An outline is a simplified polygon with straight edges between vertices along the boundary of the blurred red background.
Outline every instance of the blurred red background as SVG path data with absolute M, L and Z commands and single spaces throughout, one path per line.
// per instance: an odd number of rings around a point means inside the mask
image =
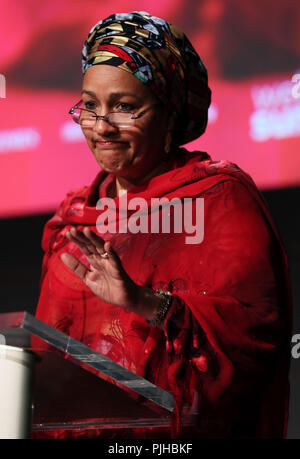
M 236 163 L 251 175 L 261 190 L 300 185 L 300 93 L 297 89 L 297 77 L 292 81 L 293 76 L 300 74 L 300 4 L 298 0 L 262 0 L 258 2 L 231 0 L 171 0 L 157 1 L 151 0 L 106 2 L 97 0 L 54 0 L 41 2 L 37 0 L 1 0 L 0 13 L 0 74 L 5 76 L 5 93 L 0 91 L 0 217 L 52 212 L 68 190 L 91 182 L 98 171 L 98 167 L 87 146 L 80 131 L 69 118 L 68 110 L 79 98 L 81 82 L 81 48 L 87 33 L 98 20 L 116 12 L 145 11 L 165 19 L 181 28 L 191 40 L 208 69 L 212 98 L 207 131 L 201 138 L 189 144 L 187 148 L 207 151 L 214 159 L 227 159 Z

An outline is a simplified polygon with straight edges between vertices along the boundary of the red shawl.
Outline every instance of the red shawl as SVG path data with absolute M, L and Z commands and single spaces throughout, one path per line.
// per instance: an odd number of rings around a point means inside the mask
M 194 427 L 186 430 L 177 423 L 177 437 L 282 438 L 286 435 L 289 385 L 288 380 L 291 325 L 291 308 L 289 279 L 286 255 L 264 202 L 250 177 L 233 164 L 226 161 L 212 161 L 206 153 L 190 153 L 181 148 L 172 161 L 170 170 L 140 186 L 133 187 L 127 194 L 128 201 L 133 197 L 143 197 L 149 204 L 152 197 L 193 198 L 194 211 L 197 196 L 204 198 L 204 240 L 197 244 L 186 244 L 184 233 L 146 233 L 102 234 L 105 240 L 110 239 L 127 272 L 136 283 L 173 292 L 174 299 L 164 324 L 164 331 L 149 325 L 144 318 L 104 302 L 95 296 L 60 260 L 61 252 L 70 252 L 86 263 L 85 257 L 75 245 L 66 239 L 65 233 L 71 224 L 81 228 L 88 226 L 97 233 L 95 224 L 100 211 L 95 208 L 99 196 L 104 197 L 113 177 L 101 170 L 91 186 L 69 193 L 54 216 L 46 225 L 43 238 L 44 257 L 40 296 L 36 316 L 161 387 L 172 392 L 176 401 L 176 413 L 193 418 Z M 120 199 L 115 198 L 116 208 Z

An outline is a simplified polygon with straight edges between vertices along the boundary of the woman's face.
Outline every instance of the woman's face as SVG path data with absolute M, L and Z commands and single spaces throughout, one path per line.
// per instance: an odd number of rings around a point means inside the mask
M 95 65 L 88 68 L 83 78 L 82 99 L 84 108 L 96 111 L 98 115 L 104 115 L 114 111 L 129 111 L 137 114 L 149 107 L 145 114 L 140 118 L 136 120 L 134 125 L 126 128 L 119 128 L 110 124 L 105 120 L 99 119 L 93 128 L 82 128 L 88 144 L 101 168 L 129 181 L 137 182 L 147 175 L 162 162 L 164 155 L 164 148 L 167 129 L 167 113 L 152 93 L 138 78 L 123 70 L 116 67 L 105 65 Z

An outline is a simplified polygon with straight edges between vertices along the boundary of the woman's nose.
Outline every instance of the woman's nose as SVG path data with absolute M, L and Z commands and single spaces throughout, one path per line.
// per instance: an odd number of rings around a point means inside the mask
M 103 116 L 104 117 L 99 117 L 95 122 L 93 129 L 99 134 L 103 136 L 111 135 L 116 133 L 118 132 L 118 128 L 115 126 L 109 123 L 107 119 Z

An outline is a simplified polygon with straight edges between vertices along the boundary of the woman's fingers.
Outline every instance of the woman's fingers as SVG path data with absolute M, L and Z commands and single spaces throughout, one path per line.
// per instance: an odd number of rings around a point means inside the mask
M 85 281 L 86 273 L 87 275 L 88 269 L 83 264 L 72 255 L 68 253 L 64 253 L 61 255 L 61 259 L 65 265 L 75 273 L 81 280 Z
M 77 244 L 84 254 L 87 256 L 91 266 L 95 268 L 99 267 L 99 261 L 102 267 L 102 260 L 110 260 L 118 271 L 122 273 L 123 269 L 121 261 L 116 253 L 113 249 L 109 241 L 105 242 L 102 238 L 91 231 L 89 227 L 85 227 L 81 233 L 77 228 L 73 227 L 66 233 L 67 238 Z
M 105 253 L 107 253 L 109 259 L 111 259 L 120 270 L 122 267 L 121 261 L 116 253 L 113 249 L 109 241 L 107 242 L 105 242 L 104 245 L 103 250 L 104 248 Z
M 93 244 L 98 254 L 103 255 L 105 252 L 104 245 L 105 243 L 103 239 L 91 231 L 90 228 L 86 227 L 83 230 L 83 234 L 90 243 Z
M 124 269 L 121 260 L 109 241 L 105 242 L 99 237 L 93 234 L 89 229 L 85 228 L 83 235 L 79 235 L 79 231 L 74 229 L 68 232 L 67 238 L 75 243 L 83 252 L 89 250 L 92 245 L 96 253 L 91 253 L 86 256 L 89 265 L 88 267 L 68 252 L 61 253 L 61 261 L 73 272 L 100 298 L 109 303 L 120 305 L 131 302 L 132 292 L 136 286 Z
M 115 251 L 111 245 L 112 244 L 108 241 L 104 243 L 104 249 L 107 254 L 108 254 L 108 258 L 113 265 L 116 270 L 123 279 L 129 280 L 129 277 L 127 273 L 123 267 L 122 263 L 118 255 Z
M 95 248 L 89 243 L 83 242 L 78 237 L 76 230 L 74 231 L 73 227 L 72 229 L 66 232 L 66 237 L 72 242 L 79 246 L 79 247 L 86 256 L 89 256 L 96 252 Z
M 68 231 L 66 233 L 66 237 L 70 240 L 78 245 L 85 255 L 87 255 L 103 253 L 103 249 L 104 241 L 100 238 L 93 234 L 89 228 L 84 228 L 84 232 L 79 231 L 77 228 L 73 227 Z

